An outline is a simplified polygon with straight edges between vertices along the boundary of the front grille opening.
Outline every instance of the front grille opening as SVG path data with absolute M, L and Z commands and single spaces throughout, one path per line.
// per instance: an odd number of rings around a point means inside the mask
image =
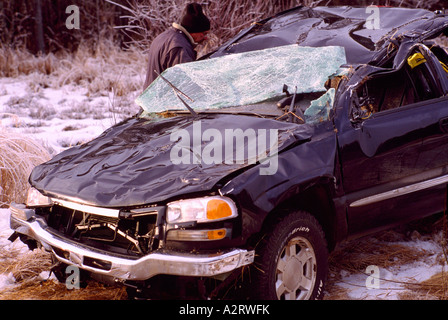
M 86 266 L 88 266 L 103 270 L 107 271 L 111 270 L 112 263 L 110 261 L 106 261 L 101 259 L 92 258 L 87 256 L 85 256 L 83 260 L 83 264 Z
M 159 243 L 156 232 L 156 227 L 157 215 L 150 215 L 132 219 L 122 219 L 97 215 L 62 207 L 57 205 L 52 207 L 47 217 L 48 225 L 58 233 L 62 234 L 68 238 L 89 246 L 114 253 L 135 256 L 140 256 L 148 253 L 158 248 Z
M 69 260 L 70 256 L 70 254 L 69 252 L 56 247 L 52 247 L 54 253 L 58 256 L 67 260 Z

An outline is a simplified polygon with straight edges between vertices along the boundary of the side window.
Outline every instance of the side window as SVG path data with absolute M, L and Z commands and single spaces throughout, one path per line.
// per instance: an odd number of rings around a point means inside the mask
M 401 69 L 376 76 L 368 80 L 358 88 L 354 96 L 352 112 L 352 120 L 357 121 L 364 120 L 376 113 L 397 108 L 421 101 L 437 98 L 441 96 L 440 90 L 434 80 L 434 76 L 426 59 L 422 53 L 417 50 L 410 54 Z
M 405 69 L 409 70 L 409 76 L 416 94 L 417 101 L 422 101 L 439 97 L 440 96 L 439 91 L 435 82 L 434 81 L 434 76 L 431 72 L 426 59 L 421 52 L 415 52 L 408 57 L 407 61 L 407 65 Z
M 443 33 L 433 39 L 428 41 L 427 46 L 436 57 L 437 58 L 444 69 L 446 73 L 447 78 L 448 76 L 448 55 L 447 51 L 448 45 L 448 37 L 446 36 Z M 448 27 L 445 31 L 445 32 L 448 36 Z
M 448 76 L 448 55 L 445 49 L 439 46 L 435 46 L 437 45 L 431 47 L 431 51 L 438 59 Z

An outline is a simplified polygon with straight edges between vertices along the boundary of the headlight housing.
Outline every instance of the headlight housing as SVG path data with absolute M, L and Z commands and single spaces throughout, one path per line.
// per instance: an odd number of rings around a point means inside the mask
M 32 187 L 28 190 L 26 205 L 31 208 L 34 207 L 50 206 L 53 204 L 52 199 L 48 197 L 43 195 L 41 192 L 36 189 Z
M 167 207 L 167 222 L 171 224 L 176 223 L 194 222 L 201 223 L 211 222 L 224 220 L 236 217 L 238 216 L 236 205 L 230 198 L 218 196 L 212 196 L 210 197 L 206 197 L 175 201 L 168 204 Z

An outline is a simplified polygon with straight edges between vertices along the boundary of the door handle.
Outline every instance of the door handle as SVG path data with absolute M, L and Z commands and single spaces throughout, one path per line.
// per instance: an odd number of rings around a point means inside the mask
M 448 117 L 444 117 L 446 118 L 443 118 L 439 120 L 439 124 L 440 130 L 444 133 L 448 133 Z

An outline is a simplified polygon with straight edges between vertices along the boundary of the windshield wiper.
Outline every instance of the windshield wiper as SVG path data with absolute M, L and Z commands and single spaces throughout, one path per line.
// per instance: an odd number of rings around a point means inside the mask
M 154 70 L 161 78 L 162 79 L 171 87 L 176 95 L 179 99 L 193 116 L 197 117 L 197 113 L 184 101 L 180 95 L 182 95 L 184 96 L 191 101 L 194 102 L 194 100 L 193 100 L 180 90 L 176 87 L 169 81 L 159 73 L 155 70 Z

